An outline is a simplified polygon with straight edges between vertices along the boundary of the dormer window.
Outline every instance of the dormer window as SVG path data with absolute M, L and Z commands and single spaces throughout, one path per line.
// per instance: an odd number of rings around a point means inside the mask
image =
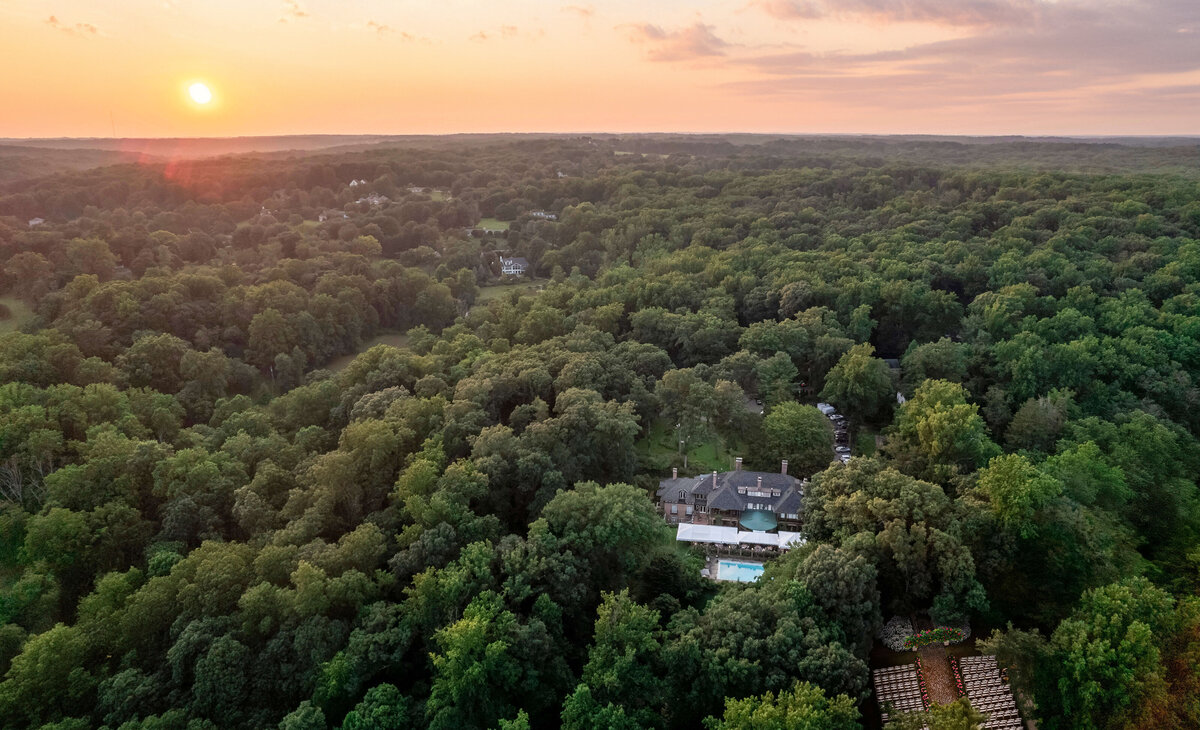
M 679 490 L 679 494 L 678 499 L 681 502 L 685 500 L 685 491 L 683 490 Z

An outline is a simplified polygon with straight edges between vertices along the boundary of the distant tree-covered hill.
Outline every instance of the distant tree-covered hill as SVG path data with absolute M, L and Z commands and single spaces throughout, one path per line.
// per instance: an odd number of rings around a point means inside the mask
M 0 144 L 0 185 L 65 172 L 74 171 L 112 164 L 135 162 L 139 157 L 138 153 L 92 148 L 70 149 L 52 149 L 35 146 Z

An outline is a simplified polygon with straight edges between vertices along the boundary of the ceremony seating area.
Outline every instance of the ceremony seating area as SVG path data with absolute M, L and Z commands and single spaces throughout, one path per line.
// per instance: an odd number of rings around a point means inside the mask
M 1024 727 L 1011 688 L 1001 677 L 1001 670 L 994 655 L 963 657 L 958 661 L 968 699 L 974 708 L 988 717 L 982 726 L 988 730 L 1020 730 Z
M 920 684 L 919 669 L 915 663 L 901 666 L 873 670 L 872 679 L 873 685 L 884 723 L 889 722 L 889 715 L 907 712 L 923 712 L 926 708 Z

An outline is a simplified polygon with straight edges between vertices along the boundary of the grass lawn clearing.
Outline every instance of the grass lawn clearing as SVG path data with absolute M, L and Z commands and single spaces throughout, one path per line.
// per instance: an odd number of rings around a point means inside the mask
M 15 297 L 0 297 L 0 304 L 4 305 L 10 310 L 11 316 L 5 319 L 0 319 L 0 334 L 19 330 L 19 328 L 29 321 L 33 319 L 34 313 L 25 302 Z
M 486 231 L 507 231 L 511 223 L 493 218 L 483 218 L 476 226 L 476 227 Z
M 332 360 L 325 368 L 335 373 L 339 372 L 345 368 L 360 354 L 375 346 L 382 344 L 398 348 L 406 347 L 410 338 L 406 333 L 391 332 L 379 334 L 364 343 L 357 352 L 340 356 Z
M 523 290 L 533 291 L 549 282 L 549 279 L 542 278 L 533 280 L 507 284 L 499 284 L 484 286 L 480 287 L 475 300 L 476 305 L 501 297 L 512 291 Z
M 664 420 L 657 420 L 651 427 L 647 436 L 634 444 L 635 452 L 643 469 L 658 470 L 667 470 L 676 459 L 681 460 L 675 429 Z M 733 460 L 736 455 L 746 453 L 745 445 L 741 443 L 733 443 L 723 446 L 718 438 L 714 437 L 704 441 L 693 441 L 688 448 L 688 461 L 687 472 L 696 474 L 714 471 L 728 471 L 733 469 Z

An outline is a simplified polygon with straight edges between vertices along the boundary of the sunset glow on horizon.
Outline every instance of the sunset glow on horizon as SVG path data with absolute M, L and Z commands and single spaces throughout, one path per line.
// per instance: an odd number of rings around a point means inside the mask
M 549 3 L 524 0 L 500 3 L 460 0 L 424 4 L 358 0 L 268 0 L 251 4 L 230 0 L 135 0 L 106 7 L 80 0 L 11 0 L 0 6 L 0 44 L 8 65 L 29 70 L 0 76 L 6 111 L 0 118 L 0 137 L 112 136 L 145 137 L 377 133 L 656 131 L 701 132 L 1165 135 L 1200 134 L 1200 4 L 1192 0 L 748 0 L 645 3 L 628 0 Z M 197 84 L 213 89 L 208 101 L 175 90 Z

